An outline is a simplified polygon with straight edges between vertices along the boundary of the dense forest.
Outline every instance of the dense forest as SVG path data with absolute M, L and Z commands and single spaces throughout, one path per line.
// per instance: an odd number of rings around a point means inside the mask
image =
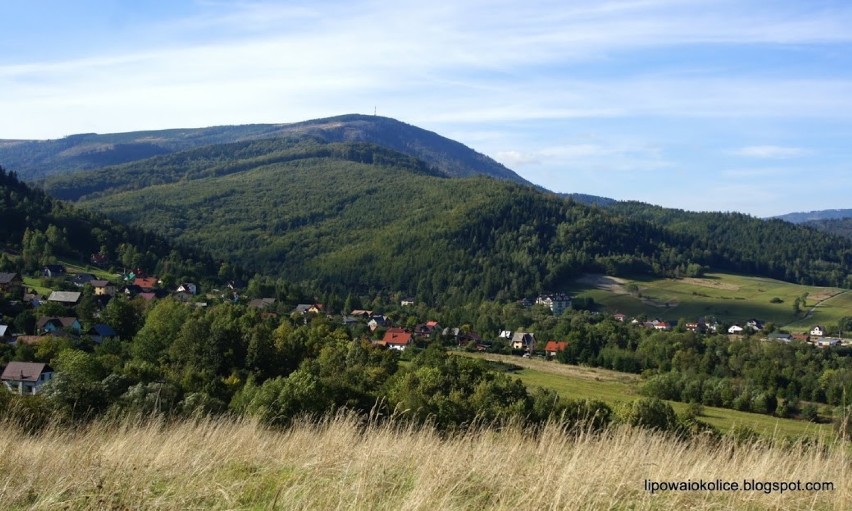
M 814 220 L 806 222 L 803 225 L 817 229 L 825 232 L 852 240 L 852 218 L 844 218 L 842 219 L 834 219 Z
M 687 213 L 628 202 L 595 208 L 533 188 L 484 177 L 453 179 L 415 158 L 367 143 L 326 143 L 311 134 L 206 147 L 109 168 L 54 177 L 44 182 L 45 190 L 58 197 L 81 200 L 79 204 L 126 223 L 138 225 L 258 271 L 302 283 L 311 288 L 365 294 L 399 291 L 436 304 L 455 305 L 485 299 L 504 301 L 560 289 L 584 271 L 616 275 L 697 276 L 708 268 L 771 277 L 803 284 L 849 286 L 852 246 L 849 241 L 779 221 L 765 221 L 739 214 Z

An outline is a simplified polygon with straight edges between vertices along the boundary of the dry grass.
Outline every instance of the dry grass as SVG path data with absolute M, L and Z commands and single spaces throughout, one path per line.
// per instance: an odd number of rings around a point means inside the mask
M 850 509 L 849 462 L 843 449 L 801 449 L 792 451 L 760 444 L 747 446 L 698 444 L 690 445 L 641 430 L 624 428 L 601 434 L 566 434 L 553 426 L 536 439 L 516 429 L 498 431 L 486 429 L 445 438 L 429 429 L 386 425 L 364 425 L 351 416 L 337 416 L 319 424 L 306 422 L 282 431 L 270 431 L 250 421 L 206 420 L 165 425 L 156 421 L 122 427 L 99 424 L 78 432 L 51 431 L 37 436 L 22 435 L 6 425 L 0 429 L 0 502 L 4 509 L 366 509 L 420 510 L 471 509 Z M 653 495 L 643 490 L 644 480 L 699 480 L 832 481 L 835 491 L 768 494 L 757 492 L 670 492 Z

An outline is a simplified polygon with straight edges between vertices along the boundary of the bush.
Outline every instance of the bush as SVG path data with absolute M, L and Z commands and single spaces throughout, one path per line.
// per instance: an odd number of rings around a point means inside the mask
M 663 431 L 669 431 L 674 432 L 680 430 L 680 422 L 671 405 L 657 398 L 643 398 L 624 405 L 620 410 L 619 419 L 626 424 Z

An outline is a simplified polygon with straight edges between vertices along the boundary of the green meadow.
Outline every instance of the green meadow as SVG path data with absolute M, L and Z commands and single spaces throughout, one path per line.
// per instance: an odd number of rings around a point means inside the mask
M 636 375 L 596 368 L 591 368 L 561 364 L 555 361 L 546 361 L 538 359 L 525 359 L 513 356 L 486 354 L 464 354 L 470 356 L 519 366 L 523 369 L 510 373 L 528 386 L 537 386 L 552 389 L 568 399 L 598 399 L 613 405 L 634 400 L 643 397 L 639 392 L 640 378 Z M 746 426 L 765 436 L 784 437 L 829 435 L 832 431 L 831 424 L 817 424 L 804 421 L 782 418 L 715 407 L 704 407 L 704 412 L 700 419 L 724 432 L 735 426 Z M 684 403 L 669 401 L 676 412 L 683 413 L 688 405 Z
M 626 279 L 598 276 L 587 276 L 577 281 L 571 292 L 580 297 L 591 297 L 608 312 L 625 314 L 632 317 L 641 315 L 673 321 L 683 318 L 689 321 L 705 316 L 714 316 L 721 322 L 741 322 L 754 318 L 794 331 L 807 331 L 815 324 L 834 325 L 843 316 L 852 316 L 852 293 L 840 288 L 804 286 L 766 278 L 713 273 L 701 278 L 665 279 L 640 278 Z M 794 304 L 797 297 L 805 297 L 799 315 L 794 314 Z

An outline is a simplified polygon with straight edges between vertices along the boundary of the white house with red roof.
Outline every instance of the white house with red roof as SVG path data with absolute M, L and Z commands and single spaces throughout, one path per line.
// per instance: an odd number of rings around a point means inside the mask
M 403 351 L 412 344 L 412 333 L 400 328 L 389 328 L 385 333 L 381 343 L 388 347 L 388 348 Z

